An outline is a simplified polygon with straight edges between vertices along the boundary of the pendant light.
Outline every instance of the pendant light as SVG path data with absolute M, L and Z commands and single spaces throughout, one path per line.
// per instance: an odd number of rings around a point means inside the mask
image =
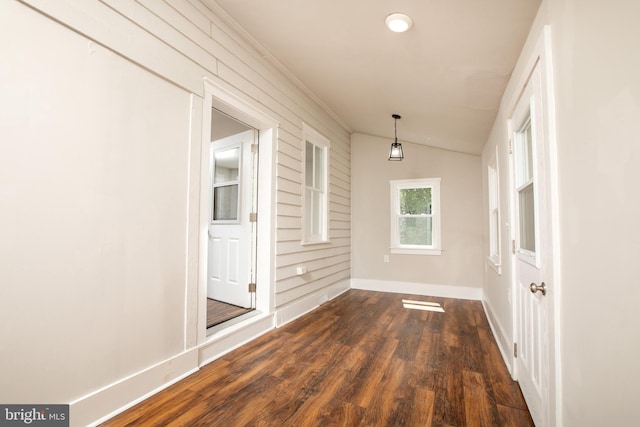
M 403 151 L 402 147 L 400 143 L 398 143 L 397 134 L 397 120 L 402 118 L 397 114 L 393 114 L 392 117 L 394 120 L 394 129 L 395 137 L 394 141 L 391 145 L 388 161 L 400 161 L 404 159 Z

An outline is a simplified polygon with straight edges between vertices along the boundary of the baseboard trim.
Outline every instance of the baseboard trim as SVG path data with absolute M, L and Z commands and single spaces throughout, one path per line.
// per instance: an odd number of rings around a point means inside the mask
M 350 289 L 350 280 L 345 280 L 332 285 L 278 309 L 276 313 L 276 327 L 280 327 L 314 310 L 327 301 L 335 298 Z
M 109 419 L 197 371 L 197 349 L 191 349 L 107 386 L 70 403 L 70 426 L 95 426 Z
M 365 279 L 355 279 L 351 278 L 351 288 L 356 289 L 409 294 L 453 298 L 475 300 L 481 300 L 483 293 L 482 288 L 448 285 L 405 282 Z
M 514 378 L 513 363 L 513 359 L 511 353 L 512 344 L 508 339 L 501 324 L 498 320 L 490 303 L 483 299 L 482 303 L 489 325 L 494 336 L 500 352 L 510 374 L 513 379 Z
M 199 347 L 198 356 L 198 365 L 203 366 L 217 359 L 260 336 L 274 328 L 274 314 L 259 314 L 223 330 L 208 337 L 206 341 Z

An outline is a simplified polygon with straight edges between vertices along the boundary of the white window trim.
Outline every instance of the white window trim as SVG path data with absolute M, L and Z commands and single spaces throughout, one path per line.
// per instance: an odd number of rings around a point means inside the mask
M 329 194 L 329 172 L 330 170 L 329 157 L 330 140 L 313 128 L 307 124 L 303 122 L 303 138 L 302 145 L 303 149 L 302 162 L 302 233 L 301 245 L 306 245 L 329 243 L 329 230 L 328 232 L 329 216 L 328 202 Z M 322 230 L 319 237 L 307 235 L 307 222 L 309 219 L 306 215 L 306 165 L 305 161 L 306 157 L 306 143 L 307 141 L 317 147 L 325 148 L 325 160 L 324 193 L 322 199 L 322 215 L 323 219 L 321 224 Z
M 441 178 L 425 178 L 421 179 L 390 180 L 390 198 L 391 204 L 390 219 L 391 241 L 390 250 L 391 254 L 433 255 L 442 255 L 441 238 L 441 229 L 440 188 Z M 400 189 L 405 189 L 408 188 L 432 188 L 432 245 L 428 246 L 416 245 L 401 245 L 399 242 L 399 225 L 397 220 L 400 208 L 398 194 Z
M 500 225 L 501 221 L 500 202 L 500 185 L 498 159 L 498 147 L 496 147 L 496 151 L 494 155 L 488 163 L 487 170 L 488 207 L 489 231 L 489 237 L 488 242 L 489 246 L 487 259 L 490 266 L 500 275 L 501 273 L 501 234 Z M 495 234 L 495 242 L 496 246 L 494 249 L 491 244 L 494 232 Z M 494 211 L 497 216 L 497 221 L 494 221 Z

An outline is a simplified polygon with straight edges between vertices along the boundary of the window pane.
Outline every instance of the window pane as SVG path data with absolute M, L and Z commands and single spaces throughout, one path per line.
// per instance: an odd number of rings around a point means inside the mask
M 323 225 L 324 217 L 323 219 L 324 212 L 323 193 L 309 189 L 305 190 L 305 234 L 307 237 L 320 238 L 323 233 Z
M 399 194 L 400 200 L 400 215 L 428 215 L 432 214 L 432 207 L 431 188 L 411 188 L 407 189 L 401 189 Z
M 424 245 L 431 246 L 433 241 L 432 230 L 432 217 L 399 217 L 399 223 L 400 245 Z
M 530 184 L 520 190 L 518 195 L 519 199 L 519 216 L 520 248 L 533 252 L 535 252 L 535 210 L 533 184 Z
M 498 197 L 498 183 L 497 170 L 495 165 L 489 165 L 488 170 L 489 209 L 490 214 L 489 233 L 489 239 L 490 255 L 496 258 L 500 258 L 499 249 L 499 244 L 498 240 L 499 236 L 499 220 Z
M 321 234 L 322 216 L 323 212 L 322 205 L 323 207 L 322 198 L 322 193 L 318 192 L 313 192 L 313 205 L 315 208 L 313 213 L 312 224 L 312 231 L 311 229 L 312 234 L 316 236 L 320 236 Z
M 233 181 L 238 181 L 239 161 L 240 157 L 239 156 L 240 151 L 238 147 L 231 149 L 214 152 L 214 172 L 213 183 L 215 184 Z
M 313 213 L 314 210 L 313 205 L 313 196 L 312 198 L 313 193 L 311 189 L 306 189 L 305 192 L 305 236 L 311 236 Z
M 325 177 L 324 175 L 326 167 L 325 166 L 326 162 L 324 149 L 316 146 L 315 149 L 315 167 L 314 188 L 320 190 L 324 190 L 324 185 Z
M 499 256 L 498 249 L 498 237 L 499 221 L 499 217 L 497 209 L 491 211 L 490 236 L 490 251 L 492 256 Z
M 213 220 L 237 220 L 238 206 L 238 184 L 216 187 L 213 190 Z
M 313 161 L 314 149 L 314 145 L 307 141 L 306 140 L 305 159 L 305 185 L 309 187 L 313 185 L 313 176 L 314 166 Z

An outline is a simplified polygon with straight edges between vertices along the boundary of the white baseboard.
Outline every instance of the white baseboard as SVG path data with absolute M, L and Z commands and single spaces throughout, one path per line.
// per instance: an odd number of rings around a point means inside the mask
M 243 345 L 260 336 L 274 328 L 274 318 L 273 314 L 258 314 L 249 318 L 244 321 L 231 326 L 209 336 L 203 344 L 199 346 L 199 353 L 198 358 L 200 367 L 217 359 Z
M 409 294 L 463 299 L 476 300 L 481 300 L 483 292 L 482 288 L 447 285 L 405 282 L 365 279 L 357 279 L 351 278 L 351 288 L 356 289 Z
M 278 309 L 276 313 L 276 327 L 280 327 L 308 313 L 318 307 L 325 302 L 334 298 L 350 289 L 350 282 L 345 280 L 315 293 L 307 296 L 283 307 Z
M 198 350 L 194 348 L 114 383 L 70 403 L 70 426 L 95 426 L 118 414 L 184 378 L 198 370 Z
M 488 300 L 482 300 L 483 307 L 491 329 L 503 359 L 512 378 L 513 378 L 513 359 L 511 355 L 512 342 L 508 338 L 501 324 L 498 320 L 492 307 Z

